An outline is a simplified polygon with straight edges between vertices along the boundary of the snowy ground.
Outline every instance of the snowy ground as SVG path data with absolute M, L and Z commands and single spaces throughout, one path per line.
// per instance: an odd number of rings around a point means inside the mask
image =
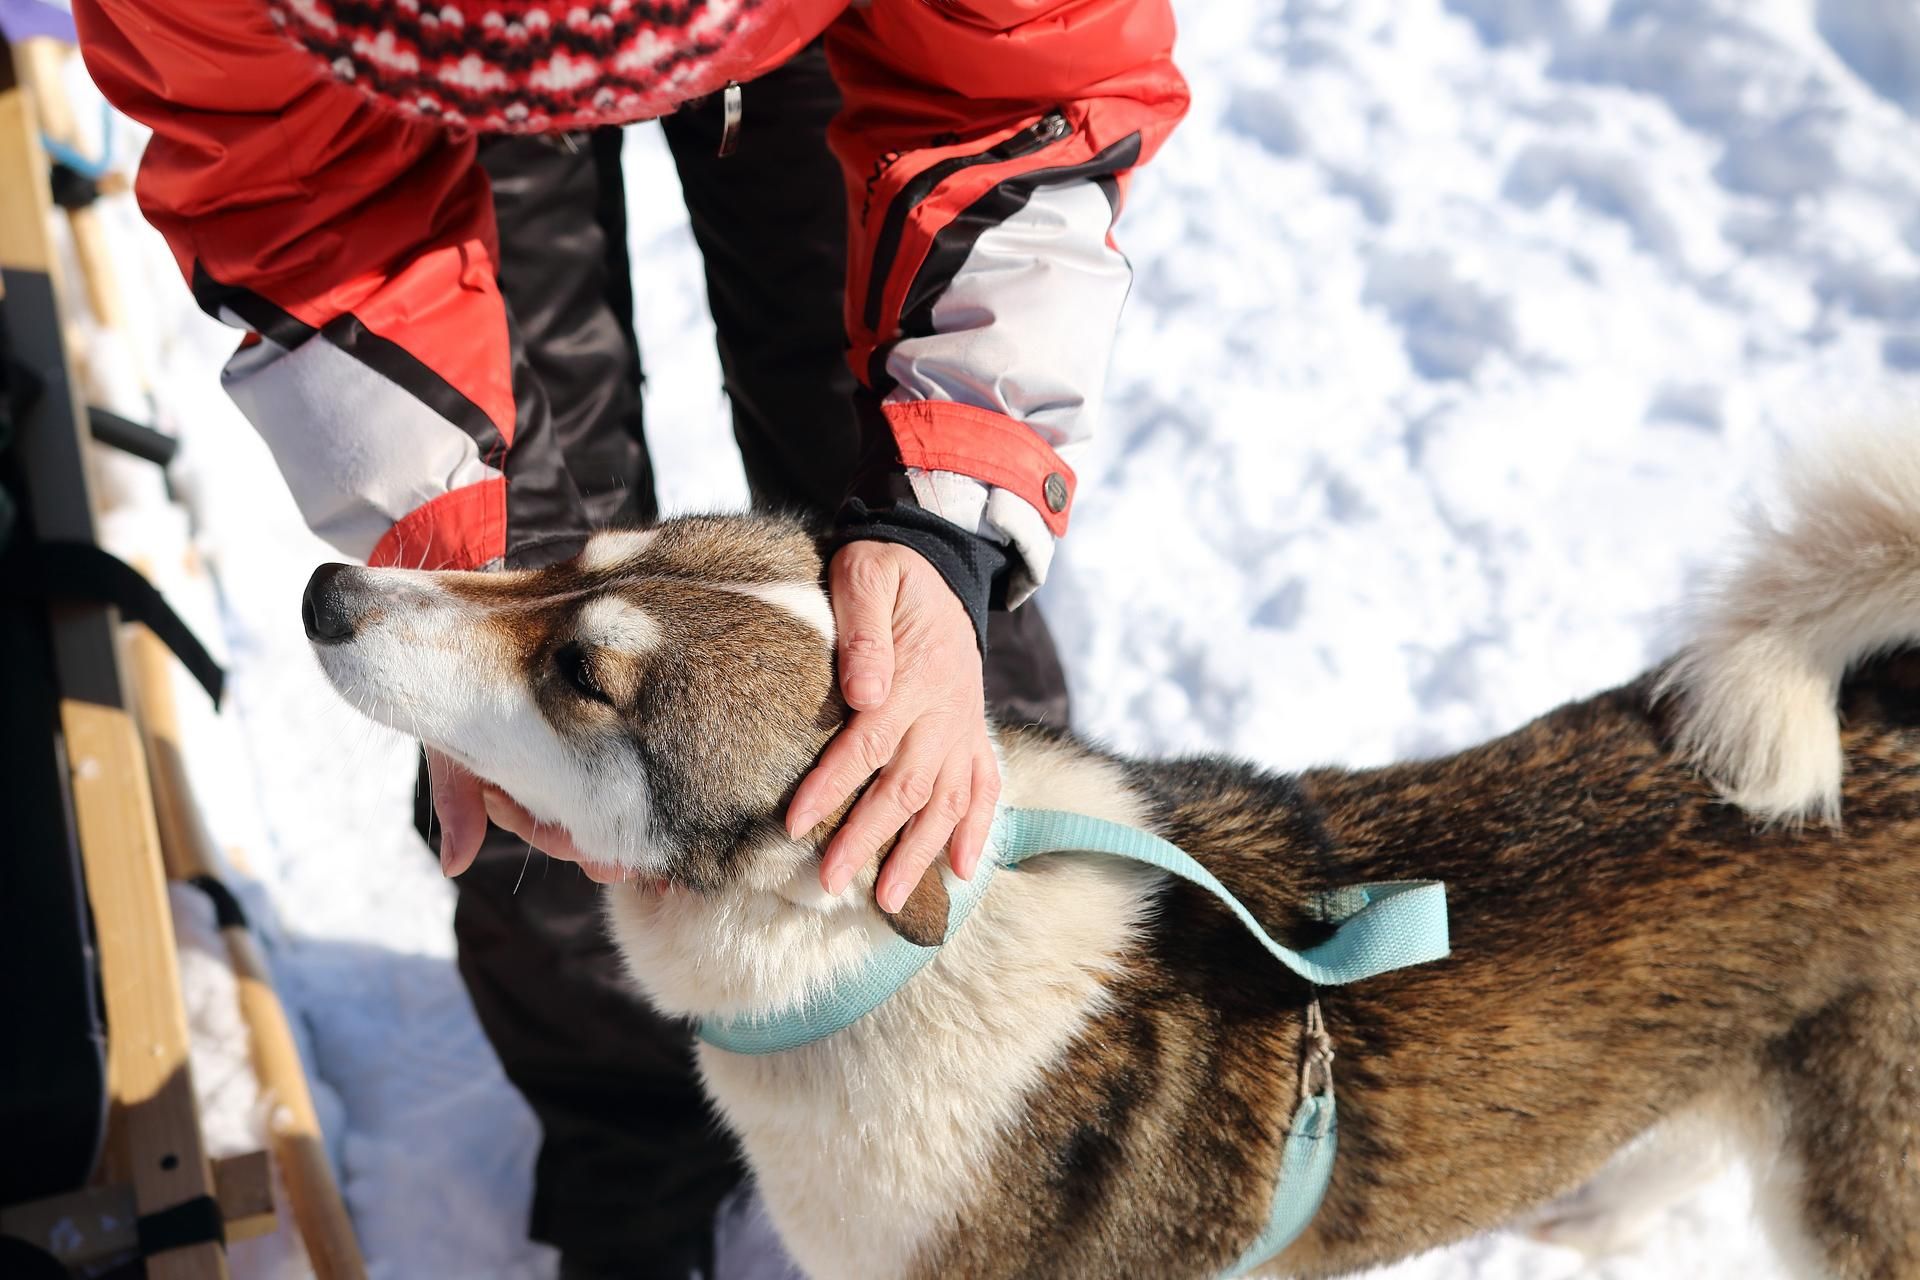
M 1139 273 L 1115 357 L 1104 454 L 1087 469 L 1074 533 L 1043 599 L 1063 644 L 1083 730 L 1131 752 L 1224 749 L 1285 769 L 1328 760 L 1364 764 L 1464 745 L 1636 672 L 1670 644 L 1676 604 L 1728 527 L 1738 496 L 1779 434 L 1914 404 L 1920 372 L 1920 11 L 1911 0 L 1188 0 L 1181 60 L 1196 90 L 1193 117 L 1136 185 L 1120 233 Z M 327 552 L 303 531 L 263 449 L 214 386 L 232 336 L 198 317 L 158 243 L 121 209 L 127 273 L 141 291 L 139 350 L 155 381 L 159 417 L 186 438 L 178 478 L 221 592 L 215 620 L 234 671 L 231 711 L 201 727 L 215 825 L 248 855 L 278 925 L 276 963 L 327 1090 L 348 1196 L 379 1277 L 541 1277 L 552 1261 L 520 1238 L 536 1132 L 476 1029 L 450 962 L 450 892 L 409 829 L 412 748 L 355 720 L 319 682 L 296 620 L 300 584 Z M 633 235 L 663 496 L 673 510 L 741 502 L 693 251 L 657 130 L 632 132 Z M 1648 1243 L 1585 1274 L 1765 1278 L 1779 1274 L 1736 1173 L 1660 1219 Z M 1397 1279 L 1559 1277 L 1582 1269 L 1576 1256 L 1503 1235 L 1405 1263 Z

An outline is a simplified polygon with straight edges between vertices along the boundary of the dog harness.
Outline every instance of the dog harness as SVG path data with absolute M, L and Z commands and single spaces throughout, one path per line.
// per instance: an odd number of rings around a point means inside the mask
M 1331 937 L 1299 952 L 1276 943 L 1243 904 L 1201 864 L 1169 841 L 1129 826 L 1060 811 L 1003 807 L 998 810 L 979 869 L 971 881 L 949 881 L 948 939 L 952 937 L 981 900 L 994 873 L 1042 854 L 1069 852 L 1104 854 L 1153 867 L 1201 888 L 1221 902 L 1277 961 L 1314 985 L 1341 985 L 1445 957 L 1450 950 L 1444 884 L 1432 881 L 1396 882 L 1349 887 L 1319 896 L 1312 912 L 1335 927 Z M 1297 1108 L 1292 1117 L 1266 1228 L 1220 1280 L 1243 1276 L 1280 1253 L 1304 1231 L 1317 1212 L 1329 1183 L 1336 1149 L 1336 1113 L 1332 1082 L 1333 1051 L 1316 995 L 1308 1004 Z M 774 1014 L 704 1021 L 698 1031 L 705 1043 L 729 1052 L 764 1056 L 813 1043 L 849 1026 L 886 1001 L 934 958 L 939 950 L 894 937 L 879 945 L 863 964 L 832 989 L 800 1005 Z

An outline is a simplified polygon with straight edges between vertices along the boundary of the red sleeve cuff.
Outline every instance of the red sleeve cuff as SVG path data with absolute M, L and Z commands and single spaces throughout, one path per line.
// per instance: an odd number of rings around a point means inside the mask
M 390 528 L 367 559 L 370 566 L 430 569 L 476 570 L 503 559 L 506 551 L 506 478 L 500 477 L 481 481 L 441 494 L 407 514 Z
M 1029 427 L 1006 415 L 969 405 L 943 401 L 893 401 L 882 406 L 904 466 L 959 473 L 1014 493 L 1034 507 L 1056 538 L 1065 535 L 1077 482 L 1073 470 Z

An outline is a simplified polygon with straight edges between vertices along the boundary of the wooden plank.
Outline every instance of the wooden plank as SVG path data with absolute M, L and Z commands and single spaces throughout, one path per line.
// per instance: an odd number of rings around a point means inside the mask
M 24 1240 L 50 1253 L 70 1269 L 88 1267 L 133 1255 L 138 1245 L 137 1213 L 132 1187 L 116 1182 L 0 1209 L 0 1234 Z M 272 1192 L 270 1160 L 265 1152 L 252 1152 L 215 1161 L 213 1171 L 221 1213 L 229 1242 L 270 1234 L 277 1223 Z
M 66 145 L 77 147 L 80 142 L 80 127 L 65 94 L 63 80 L 63 67 L 72 47 L 49 36 L 36 36 L 21 41 L 15 47 L 15 61 L 18 78 L 33 94 L 37 118 L 45 134 Z
M 236 979 L 256 1073 L 269 1106 L 268 1125 L 271 1147 L 286 1184 L 289 1204 L 318 1280 L 363 1280 L 366 1274 L 353 1226 L 332 1170 L 318 1116 L 292 1031 L 257 939 L 244 925 L 231 925 L 222 930 Z M 173 682 L 174 657 L 144 626 L 128 629 L 132 669 L 152 777 L 167 872 L 175 880 L 219 874 L 220 858 L 194 799 L 185 762 Z
M 124 1132 L 137 1210 L 146 1215 L 215 1192 L 203 1144 L 189 1068 L 186 1014 L 178 978 L 176 946 L 144 758 L 135 724 L 125 711 L 66 698 L 60 705 L 76 824 L 94 919 L 108 1025 L 112 1110 L 109 1123 Z M 147 1261 L 149 1280 L 227 1280 L 225 1254 L 216 1242 L 161 1253 Z
M 219 875 L 219 862 L 193 797 L 184 757 L 172 679 L 174 659 L 167 647 L 145 627 L 135 624 L 125 628 L 130 673 L 137 701 L 138 717 L 152 784 L 156 820 L 166 877 L 173 880 L 190 880 L 197 875 Z M 137 560 L 134 566 L 151 579 L 150 565 Z
M 257 1151 L 213 1161 L 213 1176 L 228 1244 L 272 1234 L 278 1226 L 273 1183 L 272 1162 L 267 1152 Z
M 0 176 L 0 231 L 0 270 L 23 270 L 46 274 L 52 270 L 52 247 L 46 224 L 47 212 L 52 206 L 47 167 L 44 162 L 36 166 L 29 160 L 34 154 L 44 158 L 31 117 L 27 95 L 18 82 L 9 58 L 0 57 Z M 0 53 L 8 48 L 0 41 Z
M 239 982 L 241 1006 L 250 1030 L 255 1067 L 269 1101 L 269 1138 L 287 1188 L 288 1201 L 318 1280 L 365 1280 L 366 1270 L 348 1212 L 334 1175 L 292 1032 L 256 940 L 244 927 L 224 930 Z
M 42 539 L 96 542 L 84 406 L 63 337 L 65 331 L 57 296 L 46 157 L 40 145 L 32 105 L 16 81 L 12 47 L 0 39 L 0 273 L 5 273 L 4 306 L 13 354 L 41 384 L 43 393 L 20 420 L 17 447 L 23 468 L 32 527 Z M 48 609 L 61 696 L 112 706 L 125 706 L 117 650 L 117 612 L 103 606 L 55 604 Z
M 71 53 L 70 47 L 48 36 L 24 40 L 16 52 L 21 80 L 31 95 L 36 116 L 45 135 L 78 151 L 82 134 L 66 95 L 62 68 Z M 109 329 L 125 329 L 125 315 L 120 301 L 110 250 L 102 221 L 92 207 L 65 210 L 91 313 L 100 324 Z

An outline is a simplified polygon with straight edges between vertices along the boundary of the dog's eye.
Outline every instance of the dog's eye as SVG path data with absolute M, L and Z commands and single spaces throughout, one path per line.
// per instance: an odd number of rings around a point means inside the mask
M 570 644 L 561 648 L 556 654 L 555 660 L 560 672 L 577 692 L 585 697 L 611 705 L 612 699 L 605 691 L 596 677 L 586 651 L 580 645 Z

